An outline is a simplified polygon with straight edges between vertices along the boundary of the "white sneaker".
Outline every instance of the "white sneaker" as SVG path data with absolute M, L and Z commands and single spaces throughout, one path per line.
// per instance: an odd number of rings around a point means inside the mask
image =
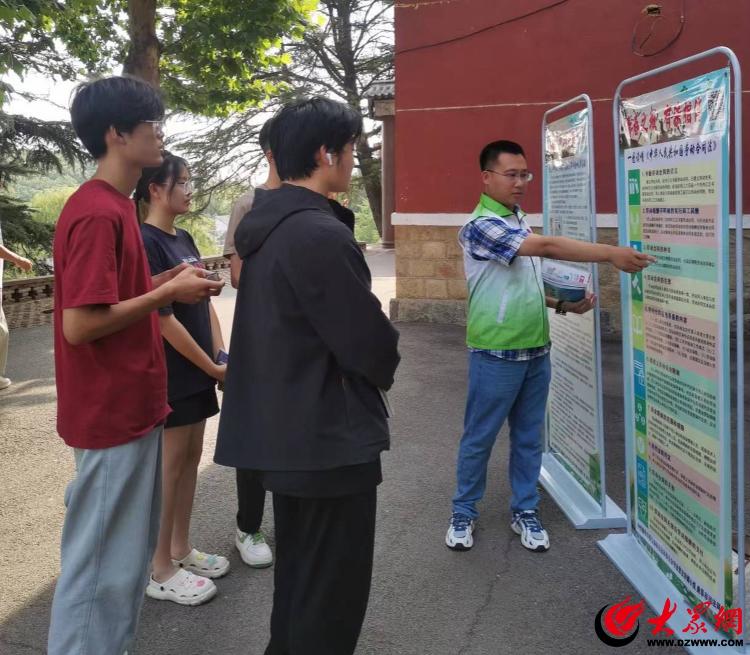
M 463 514 L 455 513 L 452 516 L 445 540 L 446 545 L 453 550 L 468 550 L 472 548 L 473 544 L 473 537 L 474 521 L 469 517 Z
M 244 562 L 251 567 L 256 568 L 263 568 L 271 566 L 273 562 L 273 557 L 272 552 L 265 540 L 264 534 L 260 531 L 253 534 L 246 533 L 236 528 L 235 544 Z
M 511 524 L 511 529 L 517 534 L 521 535 L 521 542 L 524 547 L 532 551 L 539 552 L 544 552 L 550 548 L 550 544 L 548 535 L 539 518 L 538 511 L 534 509 L 514 513 Z
M 10 386 L 12 383 L 11 379 L 10 379 L 6 377 L 0 376 L 0 390 L 2 390 Z

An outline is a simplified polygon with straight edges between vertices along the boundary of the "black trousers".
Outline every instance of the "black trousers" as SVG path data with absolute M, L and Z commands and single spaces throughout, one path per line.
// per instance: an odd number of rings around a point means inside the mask
M 337 498 L 299 498 L 273 494 L 276 543 L 275 586 L 271 625 L 271 638 L 264 655 L 352 655 L 355 650 L 368 604 L 372 572 L 377 491 L 375 486 L 371 491 Z
M 240 530 L 249 534 L 253 534 L 259 531 L 263 518 L 265 499 L 265 491 L 260 482 L 256 473 L 251 470 L 237 468 L 236 473 L 237 497 L 238 502 L 237 525 Z

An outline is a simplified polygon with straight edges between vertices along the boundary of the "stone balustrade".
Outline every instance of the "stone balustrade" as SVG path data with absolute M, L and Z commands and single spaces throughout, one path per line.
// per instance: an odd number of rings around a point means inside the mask
M 53 276 L 45 276 L 29 278 L 17 279 L 3 282 L 2 291 L 2 304 L 6 309 L 10 304 L 43 299 L 44 298 L 52 298 L 54 289 L 54 280 Z
M 54 276 L 43 276 L 42 277 L 24 278 L 5 281 L 2 288 L 2 305 L 10 329 L 40 325 L 51 324 L 54 290 Z M 209 270 L 221 270 L 229 268 L 229 261 L 222 256 L 203 258 L 204 266 Z

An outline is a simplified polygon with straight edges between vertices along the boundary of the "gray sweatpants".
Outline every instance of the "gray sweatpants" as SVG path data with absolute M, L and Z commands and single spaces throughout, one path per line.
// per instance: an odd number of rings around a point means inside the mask
M 75 449 L 76 475 L 65 492 L 66 513 L 61 543 L 61 571 L 53 598 L 47 655 L 121 655 L 129 649 L 132 655 L 139 615 L 150 570 L 150 562 L 158 537 L 161 500 L 161 442 L 163 427 L 159 426 L 143 437 L 121 446 L 97 450 Z

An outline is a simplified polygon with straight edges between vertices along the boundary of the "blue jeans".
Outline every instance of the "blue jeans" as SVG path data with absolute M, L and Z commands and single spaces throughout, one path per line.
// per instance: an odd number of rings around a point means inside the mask
M 510 427 L 510 439 L 509 478 L 512 492 L 511 511 L 535 509 L 538 504 L 537 484 L 541 468 L 545 414 L 551 371 L 549 355 L 525 361 L 504 360 L 485 352 L 470 352 L 469 383 L 463 435 L 459 445 L 457 468 L 457 490 L 453 500 L 453 512 L 463 514 L 475 519 L 478 515 L 476 505 L 485 493 L 488 462 L 498 434 L 507 417 Z

